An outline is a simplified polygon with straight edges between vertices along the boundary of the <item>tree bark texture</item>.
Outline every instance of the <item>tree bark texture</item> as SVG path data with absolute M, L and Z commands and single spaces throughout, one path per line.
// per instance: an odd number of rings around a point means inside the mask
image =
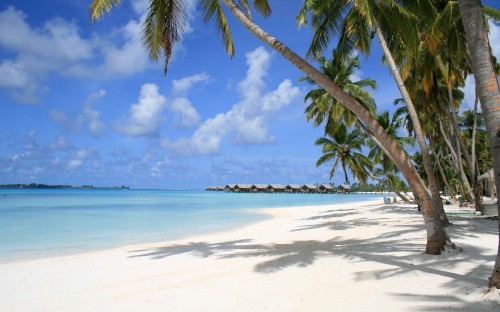
M 436 178 L 429 152 L 423 133 L 419 118 L 417 112 L 400 74 L 391 52 L 390 51 L 377 19 L 372 19 L 379 42 L 389 65 L 392 74 L 395 80 L 399 90 L 408 109 L 408 113 L 411 119 L 414 128 L 414 132 L 418 142 L 422 156 L 424 167 L 428 177 L 429 187 L 433 199 L 435 203 L 434 205 L 441 220 L 446 227 L 450 224 L 444 210 L 439 192 L 439 188 L 437 184 Z
M 493 161 L 495 181 L 497 191 L 500 190 L 500 90 L 490 54 L 490 47 L 480 0 L 459 0 L 459 7 L 466 36 L 470 56 L 472 72 L 473 72 L 480 102 L 484 117 Z M 499 239 L 498 251 L 490 282 L 490 287 L 500 288 L 500 241 Z M 497 205 L 500 213 L 500 202 L 497 198 Z
M 389 135 L 372 115 L 359 103 L 315 68 L 281 42 L 266 32 L 245 15 L 235 2 L 231 0 L 222 0 L 222 1 L 243 26 L 248 30 L 256 37 L 281 55 L 296 67 L 325 89 L 330 95 L 341 103 L 358 117 L 390 154 L 389 156 L 400 170 L 408 182 L 415 196 L 420 202 L 423 209 L 423 216 L 427 232 L 427 240 L 426 253 L 433 254 L 439 254 L 446 245 L 451 243 L 441 220 L 436 212 L 435 203 L 426 188 L 418 173 L 406 155 L 398 146 L 395 140 Z

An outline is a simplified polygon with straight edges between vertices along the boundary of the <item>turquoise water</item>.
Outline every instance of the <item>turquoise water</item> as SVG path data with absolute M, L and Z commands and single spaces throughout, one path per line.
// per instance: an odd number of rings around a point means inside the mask
M 368 200 L 382 198 L 382 194 L 351 194 L 347 195 L 331 194 L 239 194 L 220 192 L 191 191 L 135 190 L 52 190 L 0 189 L 0 262 L 9 262 L 17 260 L 39 258 L 57 255 L 67 255 L 139 243 L 172 240 L 198 234 L 224 230 L 263 220 L 268 216 L 255 213 L 255 208 L 280 207 L 335 204 Z

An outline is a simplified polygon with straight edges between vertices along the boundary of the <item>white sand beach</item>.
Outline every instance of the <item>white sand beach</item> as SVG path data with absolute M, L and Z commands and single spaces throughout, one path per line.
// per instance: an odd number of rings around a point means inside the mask
M 500 311 L 500 292 L 496 290 L 487 291 L 487 279 L 491 273 L 498 243 L 498 221 L 479 218 L 470 219 L 450 218 L 454 225 L 447 230 L 453 241 L 465 250 L 461 253 L 432 256 L 425 254 L 425 231 L 421 215 L 413 205 L 395 204 L 382 205 L 378 202 L 311 207 L 265 209 L 275 218 L 236 230 L 157 244 L 148 244 L 79 255 L 4 264 L 0 265 L 0 311 L 267 311 L 441 311 L 445 310 L 468 311 Z

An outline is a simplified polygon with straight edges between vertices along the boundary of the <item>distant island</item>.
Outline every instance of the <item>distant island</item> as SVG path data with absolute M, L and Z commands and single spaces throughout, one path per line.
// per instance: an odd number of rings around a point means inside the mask
M 18 189 L 16 188 L 23 189 L 86 189 L 93 190 L 91 189 L 98 190 L 127 190 L 130 188 L 127 186 L 119 186 L 105 187 L 101 187 L 90 185 L 75 186 L 67 185 L 51 185 L 35 183 L 29 184 L 0 184 L 0 189 Z

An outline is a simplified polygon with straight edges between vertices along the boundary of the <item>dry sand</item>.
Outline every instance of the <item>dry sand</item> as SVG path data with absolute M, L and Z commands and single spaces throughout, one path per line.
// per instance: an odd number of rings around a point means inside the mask
M 125 247 L 101 252 L 0 265 L 0 311 L 285 311 L 500 311 L 500 294 L 498 290 L 487 291 L 487 279 L 491 272 L 498 242 L 498 221 L 477 218 L 473 219 L 450 218 L 454 225 L 447 230 L 453 241 L 465 250 L 461 253 L 436 256 L 425 255 L 425 233 L 422 218 L 414 206 L 401 204 L 380 205 L 379 202 L 279 209 L 265 209 L 274 219 L 231 231 L 164 243 Z

